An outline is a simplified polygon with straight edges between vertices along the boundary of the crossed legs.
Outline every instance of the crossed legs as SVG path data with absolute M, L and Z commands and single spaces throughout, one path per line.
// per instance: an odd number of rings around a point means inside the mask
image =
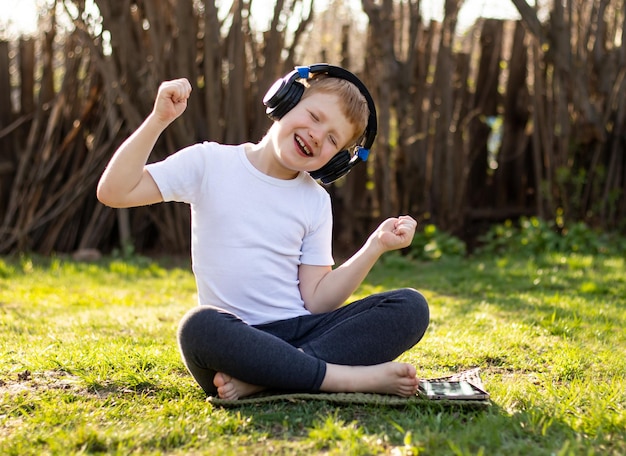
M 428 307 L 422 295 L 411 289 L 402 289 L 371 296 L 327 314 L 310 315 L 263 325 L 249 326 L 231 314 L 209 307 L 201 306 L 190 311 L 181 322 L 178 337 L 180 349 L 188 369 L 207 394 L 233 399 L 246 396 L 267 388 L 296 391 L 371 392 L 409 396 L 415 393 L 418 384 L 415 368 L 409 364 L 390 362 L 421 339 L 428 325 Z

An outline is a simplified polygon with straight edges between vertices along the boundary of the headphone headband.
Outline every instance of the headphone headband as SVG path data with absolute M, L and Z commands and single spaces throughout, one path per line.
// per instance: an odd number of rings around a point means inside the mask
M 354 149 L 353 153 L 345 149 L 336 154 L 324 167 L 309 173 L 314 179 L 318 179 L 325 184 L 331 183 L 348 173 L 351 168 L 362 161 L 366 161 L 376 136 L 377 130 L 377 117 L 374 101 L 365 85 L 351 72 L 343 68 L 323 63 L 317 63 L 309 66 L 297 66 L 288 74 L 274 83 L 264 97 L 263 102 L 267 108 L 266 113 L 271 119 L 276 120 L 281 118 L 299 102 L 305 89 L 304 85 L 298 80 L 307 79 L 316 74 L 325 74 L 331 77 L 347 80 L 357 87 L 366 100 L 369 110 L 368 122 L 360 142 Z

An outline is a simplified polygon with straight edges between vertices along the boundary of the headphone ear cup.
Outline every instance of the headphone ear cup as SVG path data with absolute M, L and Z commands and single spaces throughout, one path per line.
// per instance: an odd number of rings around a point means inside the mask
M 321 180 L 322 183 L 327 184 L 336 180 L 348 173 L 351 168 L 351 153 L 347 150 L 342 150 L 335 155 L 328 163 L 321 168 L 315 171 L 309 173 L 315 180 Z
M 273 120 L 278 120 L 290 111 L 300 100 L 304 92 L 305 88 L 303 84 L 297 81 L 291 80 L 286 81 L 283 79 L 275 82 L 265 96 L 263 101 L 267 108 L 265 113 Z
M 266 93 L 263 99 L 263 104 L 268 108 L 273 109 L 278 103 L 283 93 L 287 90 L 285 86 L 287 83 L 285 78 L 280 78 L 273 83 Z

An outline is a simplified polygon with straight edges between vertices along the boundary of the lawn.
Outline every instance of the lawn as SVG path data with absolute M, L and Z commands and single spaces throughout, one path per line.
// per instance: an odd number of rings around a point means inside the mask
M 543 254 L 532 256 L 489 255 L 424 262 L 388 254 L 374 269 L 354 297 L 405 285 L 420 289 L 431 305 L 431 324 L 423 341 L 401 358 L 415 364 L 421 377 L 444 375 L 479 366 L 486 389 L 491 393 L 492 405 L 488 409 L 475 411 L 443 407 L 340 405 L 319 401 L 275 403 L 224 409 L 212 405 L 185 370 L 177 351 L 175 334 L 179 318 L 195 303 L 195 284 L 188 265 L 170 260 L 108 258 L 97 263 L 78 263 L 65 258 L 0 258 L 0 453 L 5 455 L 50 454 L 293 454 L 580 455 L 626 455 L 626 279 L 626 265 L 622 255 Z

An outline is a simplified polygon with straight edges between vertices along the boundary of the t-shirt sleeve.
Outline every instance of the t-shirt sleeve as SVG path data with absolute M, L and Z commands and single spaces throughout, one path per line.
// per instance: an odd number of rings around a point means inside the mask
M 147 165 L 146 169 L 150 174 L 159 188 L 164 201 L 170 201 L 183 202 L 192 204 L 201 192 L 198 190 L 202 188 L 203 181 L 206 177 L 205 168 L 206 153 L 205 152 L 206 144 L 195 144 L 180 150 L 162 161 L 153 163 Z
M 311 229 L 303 241 L 302 248 L 301 263 L 309 265 L 322 266 L 334 265 L 334 260 L 332 254 L 332 236 L 333 224 L 331 200 L 328 194 L 324 190 L 324 195 L 320 199 L 318 208 L 313 213 L 313 223 Z

